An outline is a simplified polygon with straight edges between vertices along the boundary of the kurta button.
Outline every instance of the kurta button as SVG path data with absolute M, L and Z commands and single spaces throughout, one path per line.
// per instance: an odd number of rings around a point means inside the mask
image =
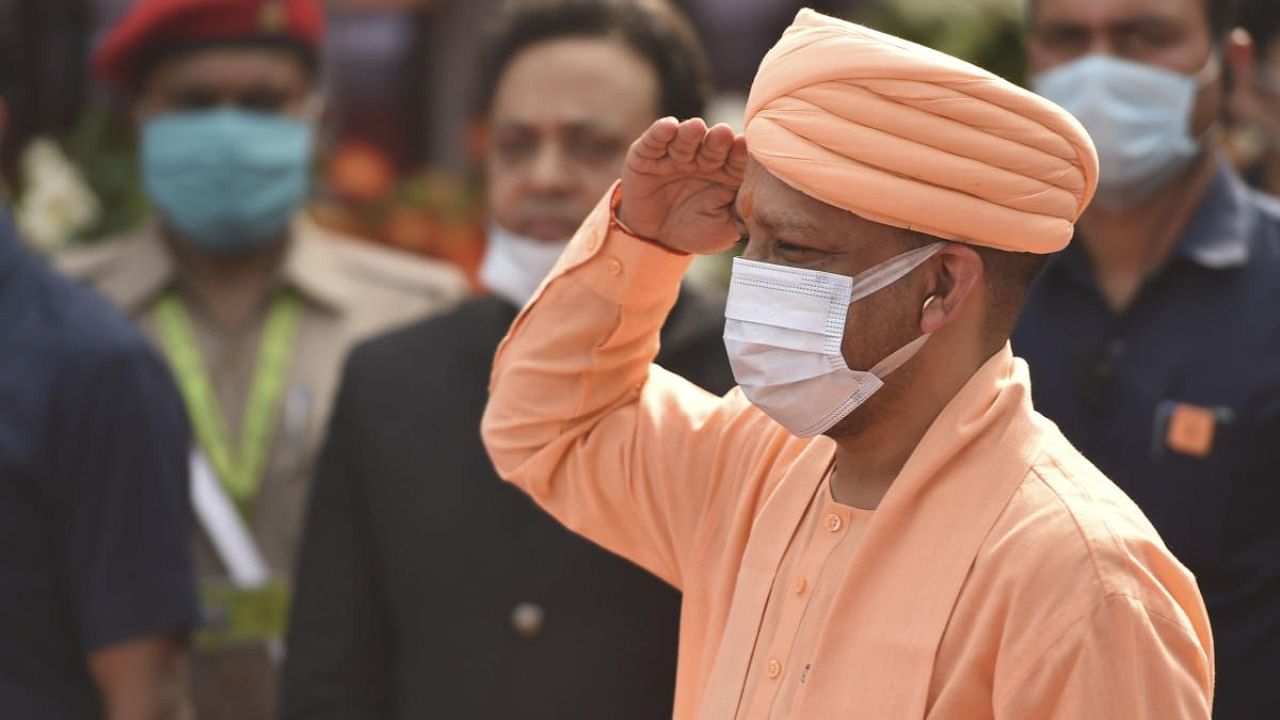
M 838 532 L 842 528 L 843 522 L 841 518 L 838 514 L 832 513 L 827 516 L 825 521 L 827 529 L 831 532 L 834 533 Z
M 794 591 L 796 595 L 802 595 L 806 591 L 807 587 L 807 581 L 804 577 L 800 577 L 795 581 L 794 586 Z
M 588 239 L 587 246 L 588 251 L 594 251 L 598 247 L 599 243 L 598 236 L 593 235 Z
M 528 638 L 536 637 L 542 629 L 545 616 L 545 612 L 541 606 L 533 603 L 519 603 L 513 608 L 511 616 L 511 623 L 516 632 L 522 636 Z
M 610 258 L 607 263 L 606 267 L 608 272 L 613 275 L 621 275 L 623 268 L 621 262 L 616 259 Z
M 776 679 L 782 674 L 782 665 L 777 659 L 770 659 L 768 662 L 766 671 L 769 678 Z

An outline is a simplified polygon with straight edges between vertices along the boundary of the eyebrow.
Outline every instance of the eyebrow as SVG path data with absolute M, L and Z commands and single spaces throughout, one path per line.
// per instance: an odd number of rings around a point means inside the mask
M 816 232 L 818 228 L 812 221 L 800 214 L 783 211 L 771 214 L 756 212 L 754 220 L 760 225 L 773 231 L 788 230 L 806 232 Z M 738 225 L 745 226 L 746 221 L 739 208 L 739 203 L 736 199 L 731 206 L 731 213 L 734 220 Z
M 1166 15 L 1153 12 L 1145 12 L 1116 19 L 1104 25 L 1102 29 L 1105 32 L 1130 32 L 1139 27 L 1154 25 L 1166 26 L 1177 24 L 1177 19 Z M 1055 32 L 1070 31 L 1090 31 L 1095 28 L 1090 24 L 1069 18 L 1051 18 L 1036 22 L 1033 26 L 1033 31 L 1040 32 L 1051 30 Z
M 761 225 L 774 231 L 787 230 L 810 232 L 816 230 L 816 226 L 809 220 L 800 215 L 789 213 L 781 213 L 775 214 L 757 213 L 755 219 Z

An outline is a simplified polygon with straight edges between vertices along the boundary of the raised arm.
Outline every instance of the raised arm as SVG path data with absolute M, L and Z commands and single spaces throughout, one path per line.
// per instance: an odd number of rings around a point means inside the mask
M 745 146 L 726 125 L 708 130 L 700 119 L 678 124 L 670 118 L 656 122 L 631 148 L 622 182 L 589 216 L 537 296 L 516 321 L 497 355 L 483 430 L 486 444 L 501 476 L 521 486 L 568 527 L 641 564 L 673 584 L 681 586 L 681 554 L 690 548 L 704 509 L 722 489 L 724 455 L 718 439 L 746 406 L 740 398 L 723 401 L 652 365 L 658 346 L 658 332 L 673 303 L 692 252 L 719 252 L 736 238 L 730 207 L 746 166 Z

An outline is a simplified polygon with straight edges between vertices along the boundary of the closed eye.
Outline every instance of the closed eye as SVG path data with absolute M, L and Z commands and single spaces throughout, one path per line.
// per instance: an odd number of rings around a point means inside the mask
M 795 244 L 784 241 L 778 241 L 775 246 L 777 251 L 786 255 L 805 255 L 824 254 L 823 252 L 814 248 Z

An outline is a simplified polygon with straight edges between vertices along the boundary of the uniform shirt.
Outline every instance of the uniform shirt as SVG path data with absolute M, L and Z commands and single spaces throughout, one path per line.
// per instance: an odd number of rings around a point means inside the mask
M 783 717 L 954 718 L 1208 718 L 1212 692 L 1212 643 L 1204 608 L 1192 577 L 1169 553 L 1141 512 L 1031 407 L 1026 367 L 1005 346 L 982 366 L 935 420 L 864 529 L 847 563 L 827 571 L 820 581 L 839 585 L 809 651 L 766 680 L 775 683 L 802 673 Z M 569 527 L 648 568 L 683 591 L 675 718 L 768 717 L 769 707 L 743 709 L 742 700 L 759 694 L 748 678 L 759 653 L 770 651 L 760 633 L 772 589 L 787 584 L 779 568 L 836 453 L 830 438 L 796 439 L 750 404 L 738 389 L 719 399 L 652 365 L 658 330 L 690 259 L 628 236 L 612 222 L 608 202 L 602 202 L 576 236 L 552 277 L 515 323 L 497 356 L 482 433 L 497 468 Z
M 1275 516 L 1280 500 L 1280 303 L 1280 202 L 1248 189 L 1232 170 L 1221 167 L 1168 261 L 1147 279 L 1128 310 L 1113 313 L 1097 289 L 1084 248 L 1076 244 L 1052 260 L 1033 291 L 1014 338 L 1014 349 L 1030 363 L 1036 404 L 1077 447 L 1138 503 L 1173 551 L 1197 577 L 1213 623 L 1219 665 L 1215 717 L 1224 719 L 1273 717 L 1280 709 L 1280 525 Z
M 189 629 L 198 618 L 190 546 L 191 529 L 187 490 L 188 430 L 181 402 L 162 361 L 134 328 L 101 300 L 50 272 L 21 248 L 5 211 L 0 207 L 0 707 L 5 718 L 93 718 L 100 715 L 98 696 L 87 670 L 88 654 L 131 639 Z
M 291 576 L 299 545 L 312 468 L 346 351 L 359 340 L 448 306 L 464 294 L 466 285 L 460 274 L 445 266 L 335 235 L 304 219 L 294 223 L 277 285 L 297 292 L 302 304 L 280 414 L 249 527 L 271 570 L 285 580 Z M 157 301 L 173 290 L 183 299 L 229 430 L 229 437 L 237 440 L 271 302 L 264 300 L 242 334 L 227 333 L 188 292 L 163 240 L 159 225 L 152 222 L 131 235 L 61 257 L 61 268 L 101 292 L 159 342 L 154 314 Z M 274 715 L 274 675 L 259 648 L 245 649 L 252 659 L 230 652 L 216 670 L 204 671 L 202 655 L 196 658 L 194 680 L 198 710 L 202 718 L 247 720 Z M 221 576 L 225 571 L 203 532 L 196 539 L 197 568 L 201 576 Z M 215 675 L 224 678 L 216 683 L 206 682 Z

